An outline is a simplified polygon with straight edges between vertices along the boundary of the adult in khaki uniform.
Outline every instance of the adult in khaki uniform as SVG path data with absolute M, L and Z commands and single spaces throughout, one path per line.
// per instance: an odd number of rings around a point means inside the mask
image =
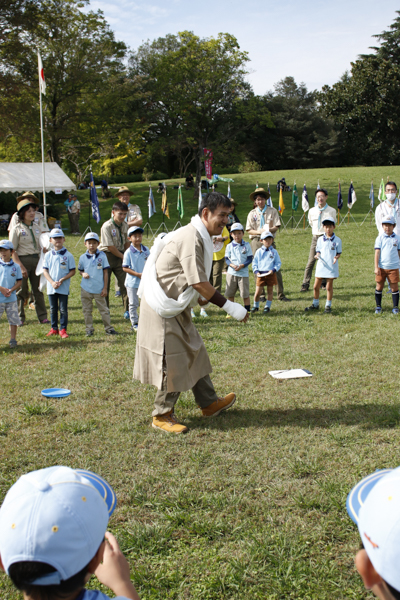
M 118 282 L 119 287 L 121 291 L 124 310 L 124 316 L 129 319 L 128 302 L 128 298 L 125 286 L 125 279 L 126 275 L 122 268 L 122 261 L 124 252 L 130 245 L 127 236 L 128 227 L 125 221 L 127 210 L 127 206 L 123 203 L 118 201 L 113 204 L 112 211 L 112 215 L 111 219 L 105 222 L 101 228 L 101 241 L 98 250 L 105 252 L 111 270 L 114 274 Z M 107 305 L 109 308 L 110 281 L 110 276 L 107 283 Z
M 210 302 L 222 308 L 238 320 L 247 321 L 247 311 L 240 305 L 226 300 L 209 282 L 213 253 L 212 236 L 221 234 L 227 222 L 231 204 L 225 195 L 213 192 L 203 199 L 199 212 L 188 225 L 157 240 L 146 263 L 139 291 L 141 298 L 141 311 L 139 323 L 134 371 L 134 377 L 143 383 L 155 385 L 158 389 L 156 395 L 152 426 L 156 429 L 179 434 L 187 432 L 187 428 L 178 423 L 174 415 L 174 407 L 181 391 L 192 389 L 195 399 L 204 416 L 214 416 L 233 405 L 236 398 L 233 393 L 218 399 L 209 375 L 212 369 L 204 344 L 191 319 L 190 306 L 201 295 L 198 301 L 200 305 Z
M 39 289 L 40 277 L 35 273 L 38 262 L 41 249 L 39 240 L 41 235 L 46 229 L 39 224 L 35 223 L 36 208 L 38 207 L 38 199 L 30 192 L 26 192 L 18 198 L 17 210 L 19 221 L 10 231 L 9 238 L 12 243 L 14 248 L 13 255 L 13 259 L 21 268 L 23 279 L 22 285 L 17 294 L 19 314 L 22 325 L 25 321 L 25 315 L 24 302 L 29 297 L 28 280 L 29 279 L 35 300 L 35 307 L 38 319 L 42 323 L 49 323 L 47 316 L 47 312 L 43 293 Z
M 281 225 L 280 217 L 278 212 L 275 208 L 266 206 L 266 201 L 270 196 L 269 192 L 261 188 L 257 188 L 249 197 L 257 206 L 249 212 L 246 224 L 246 230 L 249 234 L 251 247 L 253 252 L 254 257 L 256 252 L 262 245 L 260 238 L 261 234 L 265 226 L 268 226 L 270 232 L 274 234 L 278 231 Z M 281 270 L 276 273 L 278 284 L 278 299 L 286 302 L 290 301 L 284 294 L 282 275 Z M 276 250 L 275 241 L 272 245 Z

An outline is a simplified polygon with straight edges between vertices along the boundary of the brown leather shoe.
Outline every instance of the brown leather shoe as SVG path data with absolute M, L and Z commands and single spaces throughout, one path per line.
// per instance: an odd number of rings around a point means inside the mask
M 234 404 L 236 400 L 236 396 L 233 392 L 223 398 L 219 398 L 213 403 L 206 408 L 202 408 L 202 412 L 203 416 L 209 417 L 213 417 L 219 415 L 223 411 L 228 409 Z
M 181 424 L 179 424 L 172 410 L 171 412 L 153 417 L 152 426 L 154 428 L 165 432 L 170 433 L 180 434 L 188 432 L 188 428 Z

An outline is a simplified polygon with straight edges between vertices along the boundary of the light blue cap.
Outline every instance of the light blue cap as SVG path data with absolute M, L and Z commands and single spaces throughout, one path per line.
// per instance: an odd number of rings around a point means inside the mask
M 110 485 L 101 477 L 89 471 L 60 466 L 54 466 L 25 474 L 10 488 L 0 509 L 0 554 L 6 573 L 13 563 L 22 561 L 43 562 L 52 566 L 56 571 L 31 582 L 37 585 L 53 585 L 70 578 L 84 568 L 95 555 L 104 538 L 109 518 L 116 506 L 116 496 Z
M 93 232 L 90 232 L 85 235 L 85 239 L 84 240 L 85 242 L 89 240 L 96 240 L 98 243 L 99 241 L 99 237 L 97 233 Z
M 243 225 L 240 223 L 234 223 L 231 228 L 231 232 L 239 230 L 244 231 Z
M 6 240 L 0 240 L 0 249 L 3 248 L 3 249 L 12 250 L 14 249 L 13 243 L 9 240 L 4 239 Z
M 396 224 L 396 222 L 393 216 L 387 216 L 382 219 L 382 225 L 385 224 L 397 225 Z
M 138 226 L 133 226 L 128 229 L 127 236 L 130 237 L 130 235 L 131 235 L 136 232 L 141 233 L 145 232 L 144 231 L 143 228 L 142 228 Z
M 268 238 L 266 237 L 270 237 L 274 238 L 274 234 L 273 234 L 269 231 L 265 231 L 261 234 L 260 239 L 262 240 Z
M 59 228 L 53 228 L 50 232 L 50 238 L 52 238 L 65 237 L 63 231 Z

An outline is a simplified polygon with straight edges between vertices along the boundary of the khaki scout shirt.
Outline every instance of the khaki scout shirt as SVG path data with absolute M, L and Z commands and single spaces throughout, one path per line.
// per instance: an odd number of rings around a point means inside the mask
M 74 214 L 79 212 L 80 210 L 80 203 L 77 199 L 69 209 L 70 213 Z
M 280 217 L 278 212 L 275 208 L 271 207 L 267 207 L 266 211 L 264 214 L 264 222 L 270 227 L 279 227 L 281 224 Z M 253 230 L 259 230 L 260 228 L 261 215 L 259 213 L 257 209 L 254 209 L 249 212 L 247 219 L 246 226 L 246 231 Z M 257 238 L 260 236 L 250 235 L 250 239 Z
M 39 225 L 41 229 L 41 231 L 49 231 L 49 228 L 46 222 L 42 213 L 38 211 L 37 210 L 35 215 L 34 222 L 34 223 Z M 12 216 L 8 227 L 8 231 L 11 231 L 16 225 L 20 223 L 20 220 L 17 212 L 15 212 Z
M 101 239 L 98 251 L 108 251 L 108 246 L 115 246 L 120 252 L 124 253 L 125 249 L 125 245 L 128 240 L 127 236 L 128 226 L 124 221 L 119 227 L 114 223 L 112 219 L 106 221 L 101 228 Z
M 17 252 L 18 256 L 25 256 L 35 254 L 39 254 L 41 249 L 39 239 L 41 234 L 45 231 L 44 227 L 33 222 L 31 226 L 27 226 L 24 222 L 20 222 L 10 231 L 9 236 L 10 241 L 13 243 L 14 249 Z

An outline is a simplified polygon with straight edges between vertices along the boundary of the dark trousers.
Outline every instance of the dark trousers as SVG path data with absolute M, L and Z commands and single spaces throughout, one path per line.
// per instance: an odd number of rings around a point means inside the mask
M 23 255 L 19 257 L 21 262 L 28 272 L 28 278 L 23 278 L 21 288 L 17 291 L 17 296 L 19 315 L 22 321 L 25 321 L 25 314 L 24 301 L 29 297 L 28 284 L 29 280 L 35 300 L 35 307 L 38 319 L 42 321 L 47 318 L 47 312 L 43 293 L 39 290 L 40 276 L 36 275 L 35 271 L 39 260 L 39 254 L 33 255 Z
M 68 295 L 55 293 L 48 295 L 49 302 L 50 306 L 50 311 L 51 327 L 54 329 L 58 329 L 58 309 L 60 313 L 60 329 L 67 329 L 68 321 Z
M 118 283 L 119 288 L 121 292 L 122 300 L 124 311 L 128 311 L 129 302 L 125 286 L 125 282 L 126 274 L 122 268 L 122 259 L 109 252 L 105 252 L 110 266 L 110 270 L 113 272 Z M 110 286 L 111 278 L 110 275 L 108 279 L 107 294 L 107 306 L 109 307 Z

